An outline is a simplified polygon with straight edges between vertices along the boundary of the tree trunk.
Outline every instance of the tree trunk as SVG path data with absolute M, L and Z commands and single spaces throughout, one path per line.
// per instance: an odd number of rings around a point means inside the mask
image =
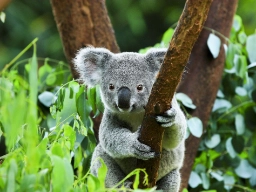
M 224 66 L 225 60 L 225 53 L 222 45 L 218 58 L 214 59 L 211 55 L 207 46 L 207 41 L 210 31 L 205 29 L 201 33 L 192 51 L 188 68 L 188 73 L 184 77 L 179 87 L 178 92 L 182 92 L 188 95 L 192 99 L 194 103 L 197 107 L 190 115 L 198 117 L 202 120 L 204 128 L 206 128 L 207 124 L 211 111 L 220 83 Z M 233 17 L 235 13 L 237 5 L 237 0 L 232 1 L 226 0 L 214 0 L 211 6 L 207 20 L 205 23 L 206 27 L 213 29 L 228 37 L 232 26 Z M 186 141 L 186 152 L 184 164 L 181 172 L 182 178 L 182 184 L 181 189 L 186 188 L 188 183 L 189 178 L 196 154 L 200 143 L 200 139 L 195 137 L 191 135 Z M 223 39 L 222 42 L 226 43 Z
M 103 47 L 108 49 L 115 53 L 119 52 L 119 48 L 116 42 L 114 31 L 111 24 L 107 11 L 105 4 L 105 0 L 76 0 L 72 1 L 68 0 L 51 0 L 51 3 L 53 12 L 59 33 L 61 37 L 63 45 L 65 55 L 70 66 L 72 74 L 75 80 L 79 78 L 77 73 L 74 69 L 74 65 L 72 61 L 77 51 L 83 47 L 90 45 L 97 47 Z M 98 131 L 102 116 L 100 115 L 92 119 L 94 123 L 94 132 L 97 140 L 98 138 Z
M 183 72 L 188 60 L 194 44 L 196 41 L 202 29 L 208 13 L 212 0 L 187 0 L 182 14 L 179 20 L 179 22 L 169 46 L 162 65 L 155 83 L 153 86 L 149 100 L 145 110 L 145 115 L 142 123 L 140 137 L 139 135 L 139 140 L 143 143 L 150 146 L 155 151 L 160 154 L 162 149 L 162 141 L 164 130 L 152 117 L 156 115 L 156 113 L 161 114 L 168 110 L 172 99 L 181 78 Z M 137 161 L 138 168 L 145 168 L 149 176 L 149 186 L 143 186 L 142 182 L 143 180 L 143 175 L 140 176 L 141 182 L 140 188 L 151 187 L 155 186 L 156 182 L 160 159 L 160 157 L 152 159 L 146 161 L 140 160 Z
M 77 0 L 73 1 L 67 0 L 51 0 L 51 3 L 54 15 L 57 25 L 62 41 L 66 57 L 70 65 L 73 76 L 75 79 L 79 78 L 77 73 L 75 72 L 72 60 L 79 49 L 86 46 L 91 45 L 97 47 L 103 47 L 108 49 L 114 52 L 119 52 L 114 33 L 107 11 L 104 0 Z

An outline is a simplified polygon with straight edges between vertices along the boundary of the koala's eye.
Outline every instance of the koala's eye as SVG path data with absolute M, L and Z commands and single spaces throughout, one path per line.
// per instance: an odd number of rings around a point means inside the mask
M 139 91 L 142 91 L 143 89 L 143 85 L 139 84 L 137 87 L 138 92 Z
M 109 90 L 114 90 L 114 88 L 115 88 L 113 84 L 109 84 Z

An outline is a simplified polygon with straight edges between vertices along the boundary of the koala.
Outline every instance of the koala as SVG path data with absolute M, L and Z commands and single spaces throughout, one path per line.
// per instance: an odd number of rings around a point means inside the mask
M 140 142 L 138 139 L 140 128 L 145 111 L 145 107 L 147 103 L 152 87 L 167 49 L 153 49 L 144 54 L 130 52 L 126 52 L 115 54 L 104 48 L 98 48 L 89 47 L 79 50 L 74 61 L 75 67 L 85 85 L 91 86 L 100 85 L 101 94 L 101 98 L 105 107 L 102 120 L 99 131 L 99 142 L 92 156 L 91 173 L 96 176 L 98 169 L 101 165 L 99 157 L 103 159 L 108 168 L 107 176 L 105 181 L 106 187 L 113 187 L 129 173 L 136 168 L 137 159 L 147 160 L 155 157 L 158 155 L 148 146 Z M 175 192 L 179 190 L 180 180 L 180 175 L 179 170 L 183 163 L 184 153 L 185 149 L 184 144 L 186 128 L 186 119 L 175 98 L 169 106 L 173 106 L 163 114 L 155 117 L 155 120 L 165 128 L 159 171 L 157 181 L 157 189 L 161 189 L 166 192 Z M 131 182 L 127 181 L 124 186 L 131 186 Z

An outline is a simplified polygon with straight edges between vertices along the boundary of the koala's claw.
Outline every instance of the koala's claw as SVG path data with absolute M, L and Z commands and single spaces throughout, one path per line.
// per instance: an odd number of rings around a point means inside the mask
M 139 142 L 137 139 L 136 141 L 133 145 L 132 148 L 133 146 L 133 152 L 136 158 L 143 159 L 141 160 L 146 160 L 157 157 L 160 154 L 158 154 L 151 149 L 152 148 L 148 146 Z
M 170 109 L 166 111 L 163 115 L 160 115 L 156 116 L 156 121 L 161 124 L 162 127 L 170 127 L 174 124 L 174 120 L 177 113 L 177 112 L 174 108 L 170 108 Z

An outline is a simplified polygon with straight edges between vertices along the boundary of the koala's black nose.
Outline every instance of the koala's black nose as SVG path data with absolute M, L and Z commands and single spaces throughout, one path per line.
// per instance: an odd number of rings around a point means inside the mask
M 121 87 L 118 91 L 118 107 L 122 109 L 128 109 L 130 106 L 131 92 L 129 88 L 127 87 Z

